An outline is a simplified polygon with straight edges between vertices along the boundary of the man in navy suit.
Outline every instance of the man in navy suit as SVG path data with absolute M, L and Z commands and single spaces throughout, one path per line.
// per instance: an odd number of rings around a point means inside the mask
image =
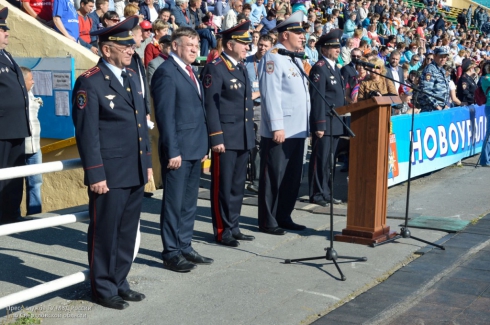
M 191 243 L 197 208 L 197 201 L 201 168 L 201 162 L 206 159 L 209 147 L 204 104 L 204 94 L 201 83 L 197 78 L 190 64 L 195 61 L 198 54 L 199 44 L 199 37 L 196 31 L 187 27 L 181 27 L 172 34 L 171 43 L 172 50 L 169 59 L 159 66 L 152 77 L 151 88 L 154 101 L 155 117 L 160 134 L 159 143 L 159 150 L 164 191 L 160 221 L 163 248 L 162 256 L 164 267 L 177 272 L 188 272 L 195 268 L 197 264 L 211 264 L 213 260 L 200 255 L 192 248 Z
M 22 72 L 17 64 L 12 57 L 5 49 L 8 44 L 9 30 L 6 23 L 6 19 L 8 15 L 8 7 L 4 7 L 0 12 L 0 95 L 2 99 L 2 104 L 0 107 L 0 168 L 4 168 L 25 165 L 25 137 L 30 136 L 29 118 L 28 115 L 29 111 L 28 96 Z M 10 223 L 23 220 L 20 214 L 20 207 L 22 199 L 23 189 L 23 178 L 17 178 L 15 179 L 0 181 L 0 224 Z
M 251 85 L 245 67 L 241 61 L 246 58 L 249 43 L 253 40 L 249 32 L 250 21 L 246 21 L 221 33 L 223 37 L 223 53 L 217 59 L 206 65 L 202 73 L 204 90 L 206 99 L 205 104 L 209 129 L 210 142 L 212 147 L 211 184 L 211 206 L 214 234 L 217 242 L 223 245 L 234 247 L 239 245 L 238 240 L 252 241 L 254 237 L 240 232 L 239 225 L 239 220 L 244 193 L 249 153 L 255 144 L 253 114 L 253 105 Z
M 152 174 L 150 144 L 148 138 L 148 133 L 144 99 L 137 72 L 127 68 L 135 49 L 133 37 L 130 32 L 138 22 L 138 16 L 133 16 L 114 26 L 92 32 L 92 36 L 99 36 L 99 48 L 103 56 L 96 66 L 78 77 L 73 92 L 73 109 L 72 113 L 77 144 L 85 175 L 85 185 L 88 186 L 90 222 L 87 237 L 92 294 L 95 301 L 103 306 L 116 309 L 125 309 L 130 305 L 125 301 L 140 301 L 146 298 L 144 294 L 131 290 L 126 278 L 131 268 L 145 184 Z

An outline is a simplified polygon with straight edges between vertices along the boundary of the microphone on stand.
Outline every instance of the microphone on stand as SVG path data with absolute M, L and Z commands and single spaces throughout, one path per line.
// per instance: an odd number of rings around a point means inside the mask
M 362 65 L 362 66 L 374 69 L 381 69 L 381 66 L 378 66 L 371 63 L 356 59 L 352 59 L 352 62 L 357 65 Z
M 291 51 L 281 48 L 278 49 L 278 54 L 286 56 L 288 56 L 303 59 L 301 60 L 309 59 L 305 52 L 295 52 Z

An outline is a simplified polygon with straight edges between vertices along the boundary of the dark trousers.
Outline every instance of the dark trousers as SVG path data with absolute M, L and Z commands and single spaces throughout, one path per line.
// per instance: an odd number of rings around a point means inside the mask
M 20 208 L 23 192 L 23 178 L 15 178 L 17 179 L 12 179 L 0 181 L 0 222 L 6 222 L 15 221 L 15 219 L 21 216 L 20 212 Z M 25 138 L 16 139 L 0 140 L 0 168 L 6 168 L 26 165 L 25 164 Z
M 227 149 L 224 153 L 219 153 L 213 152 L 211 164 L 211 208 L 214 234 L 217 241 L 221 241 L 223 238 L 227 238 L 239 233 L 239 219 L 243 200 L 247 169 L 249 150 L 231 150 Z
M 210 50 L 216 47 L 217 42 L 215 36 L 210 32 L 212 31 L 208 28 L 204 28 L 202 29 L 198 29 L 195 31 L 199 34 L 201 50 L 200 51 L 201 56 L 206 56 L 208 55 Z
M 140 216 L 144 190 L 144 185 L 127 188 L 111 188 L 106 194 L 100 195 L 88 190 L 90 223 L 87 234 L 88 254 L 92 292 L 94 298 L 108 298 L 118 294 L 118 290 L 127 291 L 130 287 L 126 279 L 132 265 L 135 243 Z
M 273 228 L 292 221 L 291 216 L 298 195 L 301 179 L 303 160 L 303 155 L 305 138 L 292 138 L 286 139 L 284 143 L 280 144 L 275 143 L 271 138 L 262 137 L 260 146 L 261 148 L 261 168 L 258 200 L 259 206 L 258 221 L 259 227 L 269 228 Z
M 197 209 L 197 203 L 201 168 L 201 164 L 200 160 L 183 161 L 180 168 L 173 170 L 167 168 L 167 161 L 162 160 L 162 176 L 164 189 L 160 219 L 161 234 L 163 245 L 162 259 L 168 260 L 177 255 L 183 253 L 190 253 L 192 250 L 191 243 Z
M 254 106 L 254 125 L 255 141 L 255 145 L 250 152 L 250 175 L 249 179 L 252 184 L 256 181 L 259 181 L 260 177 L 260 153 L 259 155 L 260 147 L 260 132 L 261 106 L 256 104 Z
M 322 138 L 318 138 L 314 132 L 312 135 L 312 152 L 310 158 L 308 173 L 310 202 L 316 202 L 322 200 L 329 200 L 331 191 L 330 184 L 330 170 L 331 166 L 329 154 L 330 152 L 330 136 L 323 136 Z M 333 143 L 332 151 L 335 156 L 336 149 L 339 140 L 339 136 L 333 136 Z

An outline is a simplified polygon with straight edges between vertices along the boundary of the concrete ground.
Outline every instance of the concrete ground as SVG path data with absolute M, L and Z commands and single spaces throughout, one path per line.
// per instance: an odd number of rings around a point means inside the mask
M 347 308 L 361 294 L 383 282 L 419 260 L 425 244 L 411 239 L 401 239 L 396 242 L 374 248 L 360 245 L 334 242 L 334 249 L 341 255 L 368 257 L 366 262 L 339 261 L 339 265 L 348 280 L 340 282 L 338 273 L 331 261 L 321 260 L 292 264 L 284 264 L 284 259 L 324 255 L 324 248 L 329 245 L 329 217 L 308 204 L 299 202 L 292 218 L 297 222 L 306 225 L 308 230 L 300 232 L 289 232 L 284 236 L 273 236 L 257 232 L 257 207 L 251 203 L 242 207 L 241 230 L 256 237 L 254 242 L 244 242 L 237 248 L 219 246 L 214 242 L 210 216 L 210 201 L 200 198 L 193 240 L 193 246 L 198 252 L 215 260 L 211 266 L 200 266 L 189 274 L 179 274 L 163 269 L 160 254 L 162 247 L 159 232 L 159 217 L 162 191 L 156 191 L 152 197 L 144 199 L 141 227 L 141 246 L 129 276 L 132 289 L 145 293 L 147 300 L 131 303 L 128 309 L 121 311 L 110 310 L 91 303 L 89 284 L 83 283 L 23 303 L 24 311 L 17 311 L 21 306 L 17 305 L 0 313 L 0 324 L 12 322 L 22 313 L 31 312 L 34 317 L 43 318 L 43 324 L 304 324 L 328 319 L 321 317 L 338 308 Z M 77 223 L 0 238 L 0 293 L 4 296 L 87 268 L 86 243 L 87 223 Z M 452 166 L 412 182 L 410 205 L 410 214 L 466 220 L 474 220 L 490 212 L 488 185 L 490 168 L 473 168 L 477 156 L 464 161 L 462 167 Z M 394 230 L 400 229 L 401 220 L 396 218 L 405 212 L 406 185 L 402 184 L 389 189 L 387 224 Z M 444 243 L 455 236 L 442 231 L 411 228 L 413 235 L 432 242 Z M 345 200 L 347 195 L 345 179 L 346 173 L 337 173 L 337 197 Z M 347 224 L 340 205 L 333 227 L 336 234 Z M 201 197 L 206 197 L 207 177 L 203 177 Z M 367 310 L 377 307 L 377 300 L 373 300 L 364 306 Z M 381 325 L 395 320 L 385 317 Z M 306 187 L 303 183 L 301 196 L 305 195 Z M 457 250 L 448 246 L 446 253 Z M 431 250 L 424 258 L 436 250 Z M 366 317 L 361 323 L 371 319 Z

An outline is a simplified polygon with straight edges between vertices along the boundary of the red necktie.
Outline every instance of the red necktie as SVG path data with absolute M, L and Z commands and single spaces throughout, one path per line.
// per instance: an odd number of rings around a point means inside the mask
M 187 17 L 186 12 L 186 10 L 182 10 L 182 12 L 185 18 L 187 23 L 189 23 L 189 17 Z
M 200 93 L 200 91 L 199 86 L 195 77 L 193 70 L 190 65 L 186 65 L 186 70 L 189 72 L 191 80 L 193 81 L 199 91 L 199 95 Z

